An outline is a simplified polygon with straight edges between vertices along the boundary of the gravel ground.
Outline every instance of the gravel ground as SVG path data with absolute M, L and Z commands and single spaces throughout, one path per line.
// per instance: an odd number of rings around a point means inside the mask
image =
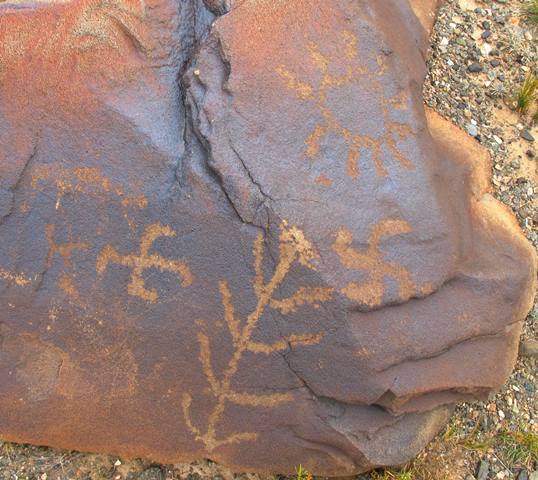
M 424 92 L 426 104 L 464 129 L 491 152 L 493 160 L 493 185 L 496 196 L 515 211 L 519 221 L 530 241 L 538 248 L 538 144 L 538 128 L 532 123 L 532 116 L 538 108 L 536 103 L 526 116 L 514 112 L 515 94 L 527 76 L 536 72 L 538 65 L 538 30 L 524 16 L 525 1 L 516 0 L 447 0 L 441 12 L 433 35 L 428 74 Z M 538 480 L 538 347 L 535 342 L 538 337 L 538 303 L 526 321 L 522 344 L 522 351 L 515 370 L 504 389 L 487 401 L 459 406 L 449 427 L 413 462 L 401 471 L 376 472 L 358 478 L 362 480 L 476 480 L 499 479 Z M 83 454 L 0 442 L 0 480 L 32 479 L 47 480 L 105 480 L 166 480 L 180 479 L 261 480 L 257 475 L 234 475 L 225 469 L 206 461 L 190 465 L 161 466 L 142 461 L 129 461 L 107 456 Z

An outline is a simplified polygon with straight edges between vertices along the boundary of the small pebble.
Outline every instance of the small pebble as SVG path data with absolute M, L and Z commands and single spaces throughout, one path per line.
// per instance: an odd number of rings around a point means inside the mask
M 483 71 L 483 67 L 478 63 L 472 63 L 472 64 L 468 66 L 468 71 L 472 73 L 478 73 Z
M 467 131 L 470 136 L 475 137 L 478 135 L 478 130 L 476 126 L 472 124 L 468 124 L 467 127 Z
M 521 133 L 521 138 L 522 138 L 530 142 L 534 142 L 535 140 L 532 134 L 527 130 L 523 130 Z
M 476 476 L 477 480 L 487 480 L 489 473 L 490 467 L 488 462 L 484 460 L 482 460 L 479 465 L 477 477 Z

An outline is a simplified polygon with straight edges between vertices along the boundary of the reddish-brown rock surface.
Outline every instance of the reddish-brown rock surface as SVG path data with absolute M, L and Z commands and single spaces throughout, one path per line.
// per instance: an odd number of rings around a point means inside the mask
M 0 11 L 0 437 L 10 440 L 151 458 L 165 463 L 207 457 L 240 470 L 286 473 L 299 464 L 318 474 L 346 475 L 378 466 L 400 464 L 418 452 L 446 421 L 453 403 L 484 396 L 502 384 L 514 363 L 521 324 L 535 291 L 536 260 L 512 216 L 487 193 L 489 166 L 485 153 L 467 136 L 423 107 L 421 97 L 427 34 L 438 2 L 387 0 L 246 0 L 233 2 L 190 0 L 76 0 L 64 3 L 2 3 Z

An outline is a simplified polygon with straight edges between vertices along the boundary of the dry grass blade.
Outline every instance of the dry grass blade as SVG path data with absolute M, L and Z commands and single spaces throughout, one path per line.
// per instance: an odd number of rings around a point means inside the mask
M 524 12 L 525 15 L 532 24 L 538 25 L 538 0 L 531 0 L 531 2 L 525 7 Z
M 538 435 L 534 433 L 526 431 L 502 431 L 497 434 L 497 439 L 503 459 L 507 463 L 511 466 L 523 466 L 531 468 L 538 463 Z
M 296 480 L 313 480 L 313 475 L 300 465 L 299 466 L 296 470 Z
M 516 95 L 516 109 L 519 113 L 523 114 L 527 112 L 533 102 L 535 98 L 538 87 L 538 79 L 533 75 L 528 75 L 525 81 L 521 87 L 518 91 Z M 537 1 L 538 6 L 538 0 Z

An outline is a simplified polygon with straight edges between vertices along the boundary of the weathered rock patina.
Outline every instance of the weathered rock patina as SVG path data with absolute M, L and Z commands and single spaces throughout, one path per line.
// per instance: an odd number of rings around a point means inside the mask
M 469 137 L 421 105 L 427 34 L 434 17 L 437 1 L 375 0 L 246 0 L 233 2 L 190 0 L 75 0 L 64 3 L 20 3 L 0 3 L 0 435 L 3 439 L 176 462 L 208 457 L 238 470 L 287 473 L 300 463 L 317 474 L 344 475 L 407 461 L 444 425 L 455 402 L 483 397 L 503 384 L 515 361 L 520 328 L 535 291 L 536 261 L 513 216 L 488 193 L 489 164 L 485 152 Z

